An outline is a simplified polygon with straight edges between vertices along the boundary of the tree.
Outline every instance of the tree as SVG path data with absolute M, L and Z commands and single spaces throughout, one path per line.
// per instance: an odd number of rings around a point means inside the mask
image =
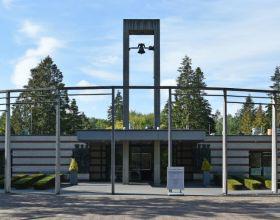
M 175 89 L 175 103 L 173 109 L 173 116 L 174 126 L 177 128 L 197 129 L 201 129 L 208 130 L 211 126 L 211 131 L 214 131 L 214 122 L 213 118 L 211 114 L 211 108 L 209 102 L 202 96 L 205 94 L 201 89 L 206 86 L 204 79 L 204 75 L 199 67 L 194 71 L 192 70 L 191 63 L 191 59 L 186 56 L 183 60 L 178 70 L 180 74 L 177 80 L 177 86 L 184 87 L 183 89 Z
M 253 126 L 257 128 L 261 128 L 262 130 L 263 132 L 266 127 L 267 129 L 267 121 L 265 115 L 265 113 L 262 108 L 262 105 L 259 105 L 255 112 L 255 118 L 253 124 Z
M 272 82 L 272 85 L 269 87 L 272 89 L 276 91 L 280 91 L 280 66 L 276 66 L 274 73 L 270 78 Z M 271 128 L 272 112 L 272 110 L 271 105 L 267 105 L 269 106 L 266 106 L 266 114 L 265 112 L 267 124 L 267 128 Z M 280 106 L 278 105 L 276 106 L 277 114 L 277 126 L 280 127 Z M 279 103 L 280 103 L 280 96 L 278 92 L 276 95 L 276 102 Z M 270 96 L 272 95 L 270 94 L 269 94 Z
M 121 94 L 118 90 L 115 98 L 114 100 L 115 108 L 114 114 L 115 112 L 115 120 L 120 121 L 122 121 L 123 115 L 123 99 Z M 107 119 L 109 120 L 107 121 L 112 121 L 112 105 L 110 105 L 107 112 L 108 114 Z
M 240 120 L 240 131 L 244 134 L 248 135 L 251 134 L 251 129 L 252 131 L 253 124 L 255 117 L 254 105 L 252 99 L 252 98 L 250 95 L 246 97 L 246 101 L 245 102 L 240 110 L 239 114 Z
M 5 113 L 2 113 L 1 117 L 0 115 L 0 135 L 4 135 L 5 133 L 5 120 L 6 118 Z
M 12 111 L 11 124 L 13 129 L 16 134 L 27 134 L 46 135 L 50 135 L 55 133 L 56 116 L 55 103 L 57 99 L 57 95 L 55 90 L 41 91 L 40 90 L 34 91 L 36 89 L 47 88 L 62 89 L 64 86 L 62 73 L 53 62 L 53 61 L 49 56 L 40 62 L 38 66 L 31 70 L 31 76 L 27 85 L 24 86 L 25 89 L 33 90 L 33 91 L 20 93 L 16 101 L 17 104 L 12 106 Z M 62 134 L 73 134 L 75 125 L 81 124 L 85 116 L 82 118 L 75 101 L 70 101 L 66 90 L 61 90 L 60 95 L 60 100 L 61 128 Z

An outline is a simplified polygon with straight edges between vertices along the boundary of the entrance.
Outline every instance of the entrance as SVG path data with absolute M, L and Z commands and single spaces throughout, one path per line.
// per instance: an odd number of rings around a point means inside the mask
M 153 181 L 153 144 L 145 144 L 141 143 L 141 144 L 136 145 L 132 144 L 130 144 L 129 167 L 130 182 L 141 182 L 145 183 L 149 182 L 149 183 Z

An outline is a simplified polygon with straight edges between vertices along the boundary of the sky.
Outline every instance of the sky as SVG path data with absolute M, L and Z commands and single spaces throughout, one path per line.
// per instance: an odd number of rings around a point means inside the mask
M 122 85 L 122 35 L 123 19 L 134 18 L 156 18 L 161 20 L 161 85 L 176 85 L 177 70 L 183 57 L 187 54 L 192 60 L 194 68 L 200 66 L 205 75 L 205 81 L 208 86 L 253 88 L 268 89 L 271 83 L 269 78 L 274 72 L 276 66 L 280 64 L 280 0 L 274 0 L 178 0 L 126 0 L 120 1 L 110 0 L 48 0 L 0 0 L 0 89 L 20 88 L 26 84 L 30 75 L 30 69 L 34 67 L 49 54 L 63 73 L 66 86 L 111 85 Z M 148 51 L 144 55 L 140 55 L 135 51 L 131 51 L 130 85 L 153 85 L 152 51 Z M 90 116 L 101 117 L 106 117 L 111 97 L 83 97 L 77 98 L 80 109 Z M 153 112 L 153 99 L 151 91 L 132 91 L 130 109 L 145 113 Z M 130 41 L 130 46 L 137 46 L 141 41 L 147 45 L 153 45 L 152 37 L 148 36 L 131 36 Z M 222 104 L 220 100 L 209 98 L 213 111 L 221 108 Z M 231 104 L 229 108 L 229 113 L 234 113 L 240 106 Z M 161 101 L 163 107 L 167 96 L 163 92 Z

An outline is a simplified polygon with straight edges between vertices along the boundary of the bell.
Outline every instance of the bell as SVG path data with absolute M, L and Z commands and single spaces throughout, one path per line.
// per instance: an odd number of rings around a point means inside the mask
M 145 50 L 145 44 L 141 43 L 139 43 L 138 46 L 139 50 L 138 51 L 139 54 L 144 54 L 145 52 L 144 48 Z

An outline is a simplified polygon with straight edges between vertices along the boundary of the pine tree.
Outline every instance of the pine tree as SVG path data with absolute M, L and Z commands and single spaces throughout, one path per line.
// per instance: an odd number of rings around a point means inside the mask
M 123 101 L 122 96 L 120 91 L 117 91 L 116 97 L 115 97 L 114 101 L 115 107 L 114 105 L 115 109 L 115 120 L 118 121 L 122 121 L 123 115 Z M 107 111 L 107 115 L 108 115 L 107 117 L 108 121 L 112 122 L 112 105 L 110 105 Z
M 12 116 L 11 120 L 13 129 L 16 134 L 25 134 L 48 135 L 52 135 L 55 133 L 56 115 L 55 106 L 56 96 L 56 91 L 38 91 L 26 92 L 20 93 L 16 101 L 18 103 L 12 107 Z M 26 86 L 23 87 L 26 89 L 36 89 L 47 88 L 62 89 L 64 86 L 62 73 L 53 62 L 53 61 L 49 56 L 42 60 L 36 68 L 31 69 L 31 76 Z M 73 113 L 76 114 L 76 109 L 73 109 L 77 102 L 72 102 L 72 110 L 69 104 L 70 101 L 66 90 L 61 90 L 60 95 L 60 100 L 61 128 L 62 134 L 73 134 L 73 129 L 69 125 L 74 124 L 76 119 Z M 26 104 L 19 104 L 24 103 Z
M 253 100 L 252 102 L 252 98 L 250 95 L 246 97 L 246 100 L 241 109 L 239 113 L 240 123 L 240 131 L 244 134 L 248 135 L 251 134 L 252 129 L 255 116 L 254 107 Z
M 275 71 L 273 76 L 271 76 L 272 86 L 269 87 L 272 89 L 278 91 L 280 91 L 280 66 L 276 66 Z M 272 112 L 272 110 L 271 105 L 267 105 L 269 106 L 266 106 L 266 114 L 265 112 L 267 124 L 267 128 L 271 128 Z M 280 127 L 280 107 L 278 104 L 276 108 L 277 110 L 277 126 Z M 280 103 L 280 97 L 279 92 L 276 96 L 276 102 L 279 103 Z M 271 95 L 270 93 L 269 95 Z
M 253 124 L 253 126 L 257 128 L 261 128 L 263 132 L 266 127 L 267 129 L 267 123 L 265 115 L 265 113 L 262 108 L 262 105 L 259 105 L 255 112 L 256 112 L 255 114 L 255 118 Z
M 210 125 L 212 132 L 214 129 L 214 121 L 211 114 L 211 108 L 209 103 L 203 96 L 205 93 L 200 89 L 206 86 L 204 79 L 204 75 L 199 67 L 194 71 L 192 70 L 191 63 L 191 59 L 186 56 L 183 60 L 178 70 L 180 74 L 177 80 L 177 85 L 181 87 L 186 87 L 183 89 L 176 89 L 175 94 L 175 102 L 173 110 L 173 119 L 175 128 L 200 129 L 208 130 Z

